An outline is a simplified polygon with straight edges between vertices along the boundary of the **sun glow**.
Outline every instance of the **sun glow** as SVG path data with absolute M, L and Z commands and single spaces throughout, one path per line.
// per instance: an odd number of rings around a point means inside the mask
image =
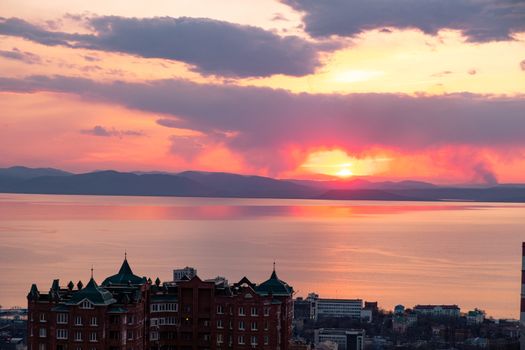
M 347 168 L 344 168 L 340 170 L 335 174 L 338 176 L 344 178 L 352 176 L 353 174 L 351 170 Z
M 332 150 L 316 151 L 309 154 L 306 160 L 301 167 L 311 173 L 333 176 L 343 178 L 347 178 L 353 176 L 365 176 L 374 175 L 383 172 L 387 167 L 391 159 L 386 157 L 368 157 L 360 158 L 349 156 L 345 151 L 338 149 Z

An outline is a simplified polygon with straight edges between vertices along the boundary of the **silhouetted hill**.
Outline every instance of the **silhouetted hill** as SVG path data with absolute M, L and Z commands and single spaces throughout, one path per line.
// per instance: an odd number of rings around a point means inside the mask
M 170 175 L 153 174 L 145 175 L 138 175 L 130 173 L 121 173 L 113 171 L 101 171 L 92 173 L 64 176 L 44 176 L 33 178 L 18 182 L 2 189 L 7 192 L 24 193 L 53 194 L 79 194 L 102 195 L 140 195 L 163 196 L 204 196 L 208 195 L 210 191 L 200 184 L 190 179 L 178 176 Z
M 208 188 L 213 190 L 212 196 L 221 197 L 246 197 L 269 198 L 310 198 L 320 194 L 321 192 L 313 188 L 301 185 L 288 181 L 259 176 L 248 176 L 236 174 L 219 172 L 209 172 L 187 171 L 177 174 L 180 176 L 191 179 L 200 183 Z
M 361 190 L 330 190 L 325 193 L 318 198 L 323 199 L 350 200 L 374 200 L 397 201 L 418 201 L 422 199 L 417 198 L 413 198 L 398 194 L 392 193 L 383 190 L 365 189 Z
M 318 180 L 287 180 L 289 181 L 306 186 L 328 190 L 338 190 L 361 189 L 378 190 L 382 189 L 386 190 L 397 189 L 413 189 L 434 188 L 438 186 L 430 183 L 418 181 L 408 180 L 396 182 L 391 181 L 379 182 L 373 182 L 363 179 L 357 178 L 359 179 L 337 180 L 328 180 L 324 181 Z
M 508 184 L 490 187 L 441 187 L 429 183 L 414 181 L 388 182 L 373 182 L 362 179 L 326 181 L 282 180 L 259 176 L 249 176 L 229 173 L 188 171 L 176 174 L 158 172 L 128 173 L 113 171 L 99 171 L 82 174 L 72 174 L 56 169 L 34 169 L 23 167 L 0 169 L 0 192 L 15 193 L 107 195 L 172 196 L 207 197 L 270 198 L 300 198 L 346 200 L 424 201 L 468 201 L 501 202 L 525 202 L 525 186 L 521 184 Z
M 42 176 L 63 176 L 72 175 L 71 173 L 63 171 L 58 169 L 50 168 L 31 168 L 20 166 L 14 166 L 7 168 L 0 168 L 0 176 L 5 177 L 10 177 L 18 179 L 28 179 L 37 177 Z

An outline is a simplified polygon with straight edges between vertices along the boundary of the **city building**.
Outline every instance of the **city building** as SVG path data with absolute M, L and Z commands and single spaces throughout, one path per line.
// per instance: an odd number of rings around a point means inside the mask
M 320 329 L 316 329 L 314 335 L 314 341 L 316 346 L 321 343 L 328 341 L 334 342 L 338 345 L 337 348 L 339 350 L 364 350 L 365 331 L 360 329 L 348 329 L 322 328 Z
M 466 315 L 467 324 L 470 325 L 479 324 L 483 323 L 486 314 L 483 310 L 475 309 L 473 310 L 468 312 Z
M 311 302 L 312 311 L 311 314 L 315 320 L 325 317 L 346 317 L 359 320 L 361 318 L 361 314 L 363 307 L 363 301 L 360 299 L 327 299 L 321 298 L 316 294 L 310 293 L 307 300 Z M 370 317 L 372 316 L 367 314 L 365 315 Z
M 437 317 L 441 316 L 452 317 L 460 317 L 460 308 L 456 305 L 416 305 L 413 309 L 413 311 L 419 314 L 426 315 L 437 316 Z
M 136 350 L 149 349 L 153 350 L 196 349 L 274 349 L 289 350 L 293 314 L 293 288 L 278 278 L 275 269 L 268 280 L 258 285 L 245 278 L 230 286 L 224 278 L 203 281 L 196 275 L 190 278 L 186 274 L 178 281 L 162 283 L 157 277 L 155 282 L 134 274 L 125 258 L 118 273 L 107 278 L 99 286 L 92 275 L 86 286 L 79 282 L 76 289 L 71 281 L 66 288 L 60 288 L 58 279 L 54 281 L 48 293 L 41 293 L 34 284 L 28 295 L 28 350 Z
M 525 350 L 525 242 L 522 242 L 522 265 L 521 278 L 520 313 L 520 349 Z
M 197 271 L 195 268 L 186 266 L 185 268 L 173 270 L 173 278 L 174 282 L 185 280 L 189 280 L 196 276 L 197 276 Z
M 297 320 L 313 319 L 314 318 L 312 305 L 312 301 L 307 299 L 306 300 L 301 297 L 299 297 L 294 300 L 294 319 Z

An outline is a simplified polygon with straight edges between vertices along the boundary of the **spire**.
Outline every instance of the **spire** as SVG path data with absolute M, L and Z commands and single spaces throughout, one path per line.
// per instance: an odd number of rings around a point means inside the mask
M 125 252 L 125 258 L 119 271 L 118 274 L 127 274 L 132 275 L 133 273 L 127 260 L 127 255 Z
M 275 261 L 274 259 L 273 266 L 273 270 L 270 278 L 273 279 L 278 279 L 277 274 L 276 276 Z
M 125 259 L 123 260 L 127 260 L 127 251 L 125 248 Z
M 93 266 L 92 264 L 91 271 L 91 279 L 93 279 L 93 274 L 94 268 L 93 270 Z

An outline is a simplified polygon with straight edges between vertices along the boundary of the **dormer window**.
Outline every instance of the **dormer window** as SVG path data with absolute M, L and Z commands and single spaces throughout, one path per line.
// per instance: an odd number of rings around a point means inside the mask
M 80 307 L 80 308 L 85 309 L 93 309 L 93 305 L 89 300 L 85 300 L 81 302 Z

